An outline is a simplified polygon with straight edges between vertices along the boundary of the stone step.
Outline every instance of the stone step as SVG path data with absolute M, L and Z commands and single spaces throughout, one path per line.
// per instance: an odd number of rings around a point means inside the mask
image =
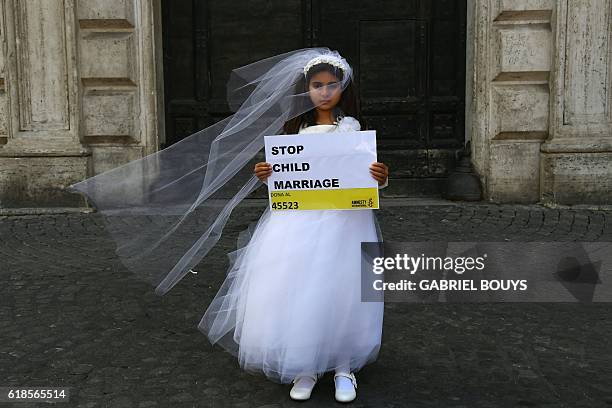
M 442 198 L 444 192 L 446 187 L 446 182 L 447 178 L 400 178 L 396 179 L 389 179 L 389 186 L 379 191 L 382 198 L 399 198 L 422 197 Z

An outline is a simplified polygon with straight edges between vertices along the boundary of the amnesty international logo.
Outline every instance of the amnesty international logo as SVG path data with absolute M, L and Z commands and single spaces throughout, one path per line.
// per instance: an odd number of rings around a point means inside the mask
M 363 208 L 368 207 L 369 200 L 362 199 L 360 200 L 352 200 L 351 204 L 352 208 Z M 371 202 L 371 199 L 370 200 Z
M 372 197 L 371 196 L 368 200 L 364 199 L 352 200 L 351 203 L 351 207 L 354 208 L 372 208 L 374 205 L 374 201 Z

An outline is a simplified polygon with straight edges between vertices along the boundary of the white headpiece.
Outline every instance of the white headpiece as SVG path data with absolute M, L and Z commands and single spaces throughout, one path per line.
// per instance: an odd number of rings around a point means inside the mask
M 306 64 L 303 71 L 305 76 L 309 69 L 318 64 L 322 63 L 326 63 L 334 66 L 342 70 L 346 75 L 347 71 L 347 68 L 344 62 L 340 59 L 334 56 L 330 55 L 322 55 L 324 56 L 319 56 L 312 59 Z

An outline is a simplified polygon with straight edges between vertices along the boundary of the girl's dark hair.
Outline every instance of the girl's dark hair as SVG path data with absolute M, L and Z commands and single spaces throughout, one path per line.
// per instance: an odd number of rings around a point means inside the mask
M 351 78 L 346 87 L 342 92 L 341 99 L 335 107 L 333 113 L 336 120 L 341 116 L 352 116 L 361 123 L 362 119 L 360 113 L 360 109 L 357 88 L 352 78 Z M 326 71 L 336 76 L 342 82 L 345 73 L 340 69 L 328 63 L 321 63 L 313 66 L 309 69 L 306 75 L 302 75 L 296 84 L 295 89 L 295 94 L 305 94 L 308 90 L 308 85 L 312 77 L 319 72 Z M 315 116 L 315 107 L 284 123 L 283 129 L 285 134 L 297 134 L 304 123 L 308 126 L 316 125 Z M 298 98 L 298 103 L 303 105 L 306 103 L 303 98 Z M 362 124 L 362 129 L 366 128 Z

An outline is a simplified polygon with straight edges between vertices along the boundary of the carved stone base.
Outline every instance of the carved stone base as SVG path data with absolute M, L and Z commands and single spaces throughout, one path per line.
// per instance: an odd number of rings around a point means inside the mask
M 87 207 L 83 195 L 66 192 L 65 187 L 87 177 L 88 155 L 62 156 L 24 155 L 19 157 L 0 157 L 0 208 L 31 207 Z
M 539 201 L 539 184 L 540 140 L 507 140 L 505 141 L 494 141 L 490 147 L 490 169 L 488 191 L 488 201 L 502 203 L 535 203 Z
M 541 192 L 541 201 L 545 203 L 554 203 L 570 205 L 577 204 L 612 204 L 612 152 L 586 153 L 543 153 L 541 164 L 542 181 Z

